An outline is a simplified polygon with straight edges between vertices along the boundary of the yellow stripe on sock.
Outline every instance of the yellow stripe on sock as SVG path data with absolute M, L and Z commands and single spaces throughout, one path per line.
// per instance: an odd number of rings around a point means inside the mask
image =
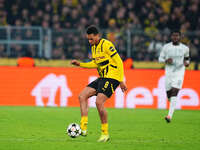
M 80 126 L 82 130 L 87 130 L 88 118 L 88 116 L 83 116 L 81 117 Z
M 108 135 L 108 123 L 103 124 L 101 126 L 102 134 L 104 135 Z
M 88 116 L 82 116 L 81 118 L 81 122 L 88 122 Z

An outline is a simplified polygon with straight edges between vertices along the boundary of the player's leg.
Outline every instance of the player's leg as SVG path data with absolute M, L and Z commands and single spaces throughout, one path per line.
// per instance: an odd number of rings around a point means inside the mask
M 171 95 L 171 91 L 172 87 L 171 88 L 172 81 L 172 77 L 168 76 L 167 76 L 165 78 L 165 87 L 168 100 L 170 102 Z M 171 118 L 167 115 L 165 118 L 165 119 L 168 124 L 171 120 Z M 169 108 L 170 110 L 170 107 Z
M 81 119 L 80 124 L 82 132 L 82 135 L 86 136 L 87 135 L 87 131 L 88 117 L 88 98 L 94 95 L 96 95 L 96 90 L 93 88 L 87 86 L 87 88 L 86 86 L 80 94 L 79 97 L 80 108 L 81 114 Z
M 108 119 L 107 121 L 108 116 L 104 106 L 105 101 L 109 98 L 111 97 L 111 96 L 114 92 L 117 87 L 118 87 L 119 83 L 117 80 L 113 79 L 103 78 L 105 79 L 101 79 L 99 83 L 97 93 L 96 104 L 99 114 L 101 122 L 101 130 L 102 132 L 100 137 L 98 141 L 101 142 L 105 142 L 109 140 L 108 125 Z
M 97 141 L 101 142 L 105 142 L 109 140 L 108 128 L 107 113 L 107 112 L 104 106 L 105 101 L 109 98 L 108 97 L 102 93 L 98 93 L 96 100 L 96 106 L 100 117 L 101 123 L 101 131 L 102 131 L 100 139 Z
M 168 100 L 170 103 L 171 91 L 171 90 L 169 90 L 166 92 Z M 166 122 L 169 123 L 171 122 L 171 119 L 168 114 L 165 118 Z M 168 110 L 168 112 L 169 112 L 169 111 Z
M 99 114 L 101 121 L 102 124 L 107 123 L 107 113 L 104 106 L 105 101 L 109 98 L 108 97 L 102 93 L 98 93 L 96 100 L 96 104 Z
M 175 111 L 177 99 L 177 94 L 178 96 L 179 89 L 177 88 L 172 87 L 172 89 L 170 91 L 170 98 L 169 96 L 170 101 L 170 105 L 168 113 L 168 116 L 165 118 L 167 122 L 170 122 L 173 116 L 174 111 Z
M 85 87 L 79 95 L 80 111 L 81 109 L 81 116 L 87 116 L 88 114 L 88 98 L 90 98 L 92 96 L 96 95 L 96 90 L 93 88 L 89 87 Z
M 170 84 L 169 82 L 170 88 L 170 95 L 169 99 L 170 101 L 170 105 L 168 113 L 168 116 L 165 118 L 167 122 L 170 122 L 172 118 L 176 107 L 177 97 L 179 91 L 182 87 L 183 81 L 184 76 L 182 74 L 176 73 L 176 75 L 172 76 L 171 80 L 170 78 Z

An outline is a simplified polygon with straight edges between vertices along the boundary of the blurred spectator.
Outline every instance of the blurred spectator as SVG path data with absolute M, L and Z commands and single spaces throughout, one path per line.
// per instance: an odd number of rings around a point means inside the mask
M 155 37 L 155 39 L 153 39 L 149 45 L 148 50 L 148 51 L 151 55 L 155 55 L 153 56 L 151 57 L 157 59 L 159 57 L 160 53 L 160 52 L 162 48 L 165 43 L 164 44 L 162 40 L 162 36 L 159 32 Z
M 131 40 L 132 46 L 131 45 L 132 50 L 130 50 L 134 53 L 132 55 L 134 60 L 142 60 L 143 58 L 142 49 L 140 43 L 141 45 L 142 40 L 140 36 L 136 35 L 133 37 L 132 38 L 132 42 Z
M 147 19 L 144 20 L 144 25 L 147 27 L 151 26 L 153 24 L 155 26 L 159 25 L 158 24 L 158 22 L 156 18 L 155 19 L 155 14 L 152 12 L 151 11 L 148 15 Z
M 170 0 L 150 0 L 148 1 L 144 0 L 136 1 L 132 1 L 124 0 L 126 1 L 118 0 L 113 1 L 107 0 L 96 0 L 92 1 L 86 0 L 40 0 L 36 1 L 32 0 L 14 0 L 9 2 L 4 0 L 0 2 L 0 7 L 5 8 L 4 14 L 9 16 L 3 19 L 9 24 L 13 25 L 17 19 L 23 20 L 23 23 L 31 20 L 31 25 L 41 25 L 45 19 L 44 14 L 47 14 L 52 18 L 48 19 L 48 22 L 51 26 L 51 20 L 53 20 L 54 15 L 58 15 L 61 26 L 65 26 L 65 24 L 71 24 L 72 29 L 73 28 L 77 27 L 77 23 L 79 26 L 79 19 L 83 17 L 89 18 L 88 22 L 90 23 L 96 16 L 100 22 L 100 28 L 107 28 L 109 19 L 113 18 L 116 22 L 117 27 L 121 28 L 129 22 L 127 16 L 129 16 L 129 13 L 133 13 L 137 16 L 140 23 L 143 28 L 144 28 L 153 22 L 157 28 L 159 17 L 166 21 L 166 16 L 169 16 L 169 20 L 172 25 L 170 26 L 177 27 L 181 25 L 179 24 L 181 16 L 185 16 L 184 22 L 187 18 L 191 24 L 190 30 L 194 30 L 197 28 L 196 25 L 198 22 L 199 16 L 199 6 L 200 2 L 197 0 L 188 1 Z M 178 20 L 176 24 L 173 24 L 174 20 Z
M 156 35 L 160 32 L 163 42 L 167 41 L 168 37 L 165 33 L 174 28 L 178 28 L 187 36 L 184 36 L 183 41 L 197 47 L 194 43 L 196 41 L 188 39 L 200 38 L 198 34 L 193 35 L 194 37 L 187 33 L 192 32 L 196 33 L 200 32 L 200 8 L 200 0 L 183 1 L 177 0 L 140 0 L 136 1 L 122 0 L 92 0 L 94 1 L 86 0 L 22 0 L 15 0 L 11 1 L 5 0 L 0 0 L 0 26 L 14 25 L 19 26 L 42 26 L 44 30 L 52 29 L 52 57 L 56 59 L 62 59 L 74 57 L 85 57 L 87 56 L 87 50 L 88 46 L 81 34 L 89 24 L 95 24 L 100 26 L 100 28 L 105 29 L 108 39 L 115 43 L 117 49 L 121 52 L 126 51 L 130 43 L 131 55 L 135 60 L 154 60 L 153 56 L 154 52 L 158 52 L 156 49 L 155 51 L 151 48 L 153 47 L 161 42 Z M 22 32 L 16 29 L 11 34 L 12 39 L 25 39 L 33 40 L 38 39 L 38 33 L 35 34 L 36 31 L 30 31 Z M 11 51 L 12 57 L 21 56 L 21 54 L 24 50 L 24 46 L 11 46 Z M 76 54 L 73 54 L 74 47 L 79 44 L 81 45 L 81 50 L 76 50 Z M 58 46 L 58 42 L 57 40 L 61 35 L 63 38 L 62 46 Z M 73 33 L 67 33 L 69 32 L 62 29 L 70 30 Z M 0 34 L 0 40 L 4 35 L 5 34 Z M 131 39 L 129 44 L 127 37 Z M 144 30 L 146 34 L 142 34 Z M 199 57 L 199 53 L 197 53 L 197 57 Z M 78 53 L 83 53 L 82 56 Z M 35 50 L 37 47 L 33 46 Z
M 36 48 L 36 45 L 32 44 L 28 44 L 25 48 L 25 54 L 26 52 L 26 51 L 30 51 L 30 52 L 31 55 L 29 56 L 34 57 L 39 57 L 38 54 L 38 48 Z
M 163 31 L 167 29 L 168 31 L 169 27 L 169 16 L 166 14 L 164 14 L 160 16 L 158 24 L 158 29 L 162 30 Z
M 56 48 L 54 48 L 52 54 L 52 58 L 55 59 L 65 59 L 65 56 L 62 54 L 64 53 L 62 48 L 58 47 Z
M 154 38 L 157 33 L 159 32 L 157 28 L 156 27 L 154 22 L 151 22 L 150 26 L 149 26 L 145 28 L 145 32 L 150 38 Z
M 44 12 L 41 10 L 37 10 L 36 15 L 34 18 L 34 24 L 38 26 L 42 24 Z
M 57 37 L 57 38 L 54 43 L 54 44 L 53 48 L 54 46 L 52 57 L 53 59 L 57 59 L 61 58 L 64 59 L 64 54 L 63 56 L 64 52 L 64 41 L 63 37 Z
M 2 9 L 0 9 L 0 26 L 4 26 L 8 25 L 7 22 L 6 12 Z
M 0 44 L 0 59 L 2 57 L 6 57 L 6 53 L 5 48 L 6 50 L 5 45 Z
M 117 28 L 115 19 L 110 19 L 109 22 L 109 26 L 107 30 L 107 39 L 111 41 L 112 43 L 116 44 L 116 39 L 118 35 L 117 35 L 119 31 L 118 32 L 118 28 Z
M 159 5 L 160 5 L 165 13 L 169 14 L 171 10 L 172 2 L 171 0 L 157 0 Z
M 23 9 L 22 12 L 22 17 L 21 15 L 22 20 L 24 23 L 29 22 L 29 13 L 27 9 Z
M 198 57 L 197 58 L 198 54 L 198 49 L 194 44 L 190 43 L 189 45 L 190 51 L 190 56 L 193 61 L 197 61 Z
M 133 59 L 129 57 L 128 58 L 126 52 L 123 52 L 119 54 L 123 62 L 124 69 L 133 69 Z
M 126 15 L 126 8 L 124 7 L 120 7 L 116 14 L 116 24 L 118 28 L 123 27 L 126 23 L 126 18 L 125 13 Z
M 25 39 L 28 40 L 33 40 L 33 34 L 31 30 L 27 30 L 25 34 Z
M 80 60 L 85 58 L 84 53 L 81 51 L 80 46 L 76 45 L 73 49 L 73 58 L 77 59 L 81 59 Z
M 200 18 L 200 15 L 199 10 L 200 12 L 199 5 L 200 5 L 199 1 L 193 1 L 189 3 L 192 3 L 188 8 L 186 15 L 187 19 L 191 24 L 191 28 L 189 29 L 194 30 L 196 29 L 196 26 L 198 22 L 198 18 Z
M 11 47 L 11 52 L 10 56 L 13 57 L 19 57 L 23 56 L 24 52 L 22 45 L 16 44 L 12 44 Z
M 191 60 L 195 62 L 195 69 L 199 69 L 198 68 L 200 57 L 200 42 L 199 38 L 195 38 L 193 42 L 194 43 L 194 47 L 195 47 L 197 52 L 196 53 L 198 54 L 194 54 L 196 55 L 190 54 L 193 55 L 192 58 L 191 56 Z

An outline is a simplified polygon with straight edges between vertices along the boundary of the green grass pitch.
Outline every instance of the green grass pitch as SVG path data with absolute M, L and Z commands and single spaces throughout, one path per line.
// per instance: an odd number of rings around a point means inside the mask
M 137 109 L 113 109 L 109 108 L 107 109 L 109 117 L 109 129 L 111 140 L 106 143 L 100 143 L 96 142 L 100 135 L 100 122 L 96 108 L 90 108 L 89 112 L 88 135 L 87 137 L 79 137 L 74 139 L 65 134 L 65 131 L 68 124 L 74 122 L 79 123 L 80 117 L 80 113 L 79 108 L 52 108 L 30 107 L 0 107 L 0 150 L 196 150 L 200 149 L 200 111 L 182 110 L 176 110 L 174 116 L 172 123 L 168 124 L 165 122 L 164 117 L 167 113 L 167 110 Z

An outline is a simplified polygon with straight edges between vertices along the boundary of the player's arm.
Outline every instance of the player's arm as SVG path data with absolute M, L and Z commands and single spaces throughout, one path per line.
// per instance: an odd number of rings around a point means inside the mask
M 120 88 L 121 88 L 123 92 L 127 90 L 126 84 L 125 84 L 123 80 L 124 78 L 124 74 L 123 63 L 113 44 L 111 43 L 107 43 L 106 48 L 105 46 L 106 51 L 111 58 L 116 64 L 117 65 L 117 69 L 119 69 L 120 75 Z
M 165 63 L 165 45 L 162 49 L 158 60 L 159 60 L 160 63 Z
M 166 47 L 164 46 L 161 51 L 159 58 L 159 62 L 161 63 L 172 64 L 173 62 L 172 58 L 170 58 L 166 59 Z
M 93 60 L 89 62 L 85 63 L 80 62 L 76 60 L 72 60 L 71 63 L 72 64 L 76 66 L 79 66 L 85 68 L 97 68 L 97 66 L 95 62 Z
M 124 72 L 123 67 L 123 63 L 118 53 L 117 52 L 114 54 L 115 55 L 111 57 L 116 64 L 118 69 L 119 69 L 120 73 L 120 82 L 122 82 L 124 78 Z
M 116 51 L 116 54 L 112 57 L 113 61 L 117 64 L 117 68 L 119 69 L 120 73 L 120 87 L 123 92 L 127 90 L 127 87 L 123 80 L 124 78 L 124 74 L 123 63 L 118 53 Z
M 124 76 L 123 63 L 116 49 L 115 50 L 115 46 L 110 42 L 106 42 L 108 43 L 105 43 L 104 48 L 106 51 L 106 52 L 115 63 L 116 63 L 117 67 L 117 68 L 120 72 L 120 82 L 122 82 L 124 78 Z
M 189 52 L 189 48 L 187 48 L 186 53 L 184 55 L 184 64 L 187 68 L 189 66 L 190 62 Z

